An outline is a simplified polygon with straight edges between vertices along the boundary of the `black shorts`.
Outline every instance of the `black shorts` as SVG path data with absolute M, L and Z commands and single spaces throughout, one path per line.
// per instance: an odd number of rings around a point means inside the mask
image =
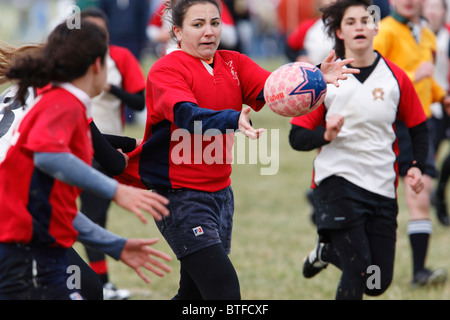
M 371 192 L 357 186 L 343 178 L 335 176 L 324 179 L 314 191 L 314 197 L 315 219 L 319 234 L 323 234 L 325 230 L 347 229 L 360 224 L 366 224 L 367 232 L 378 234 L 395 239 L 396 237 L 398 208 L 397 199 L 388 198 Z
M 216 244 L 222 244 L 227 254 L 230 254 L 233 221 L 234 205 L 234 199 L 231 187 L 229 187 L 216 192 L 205 192 L 188 189 L 154 190 L 158 193 L 168 198 L 170 202 L 169 206 L 170 214 L 168 217 L 164 217 L 162 221 L 156 223 L 161 233 L 179 260 L 186 256 L 200 250 Z

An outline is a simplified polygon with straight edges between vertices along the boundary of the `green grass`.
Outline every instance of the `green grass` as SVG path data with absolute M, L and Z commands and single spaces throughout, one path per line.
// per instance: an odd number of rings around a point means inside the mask
M 291 149 L 288 142 L 289 119 L 275 115 L 268 108 L 264 108 L 260 113 L 253 113 L 252 118 L 255 127 L 263 127 L 269 130 L 279 129 L 279 148 L 280 160 L 278 174 L 271 176 L 261 176 L 260 169 L 266 165 L 233 164 L 232 185 L 235 195 L 235 212 L 231 259 L 238 273 L 243 299 L 250 300 L 307 300 L 312 299 L 325 300 L 334 299 L 335 292 L 341 272 L 332 265 L 314 278 L 307 280 L 302 277 L 301 268 L 303 259 L 315 245 L 317 239 L 316 230 L 310 219 L 310 210 L 305 195 L 310 186 L 311 181 L 312 163 L 316 152 L 296 152 Z M 406 232 L 408 214 L 404 201 L 402 184 L 399 186 L 399 225 L 394 277 L 393 282 L 387 292 L 376 299 L 397 300 L 446 300 L 450 299 L 450 283 L 440 287 L 411 290 L 410 286 L 412 263 L 409 242 Z M 152 283 L 148 285 L 141 281 L 133 271 L 119 262 L 109 260 L 110 278 L 119 287 L 131 290 L 134 299 L 166 300 L 172 298 L 178 289 L 179 271 L 179 263 L 175 259 L 169 264 L 172 268 L 172 272 L 162 279 L 151 274 Z M 123 236 L 130 237 L 160 237 L 160 241 L 155 247 L 174 256 L 164 239 L 160 235 L 153 222 L 146 226 L 141 224 L 137 218 L 113 205 L 110 211 L 108 222 L 109 229 Z M 434 231 L 428 252 L 427 265 L 433 268 L 440 267 L 450 267 L 450 260 L 447 247 L 450 240 L 449 229 L 438 224 L 433 211 Z M 142 137 L 144 128 L 137 126 L 128 126 L 126 133 L 131 136 Z M 271 71 L 283 61 L 277 60 L 269 62 L 260 62 Z

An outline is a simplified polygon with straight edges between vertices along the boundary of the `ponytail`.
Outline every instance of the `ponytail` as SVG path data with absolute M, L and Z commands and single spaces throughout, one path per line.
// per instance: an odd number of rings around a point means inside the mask
M 30 45 L 25 45 L 17 48 L 0 41 L 0 85 L 5 84 L 11 80 L 7 78 L 6 74 L 11 67 L 18 58 L 23 55 L 33 53 L 42 50 L 43 46 L 42 44 Z

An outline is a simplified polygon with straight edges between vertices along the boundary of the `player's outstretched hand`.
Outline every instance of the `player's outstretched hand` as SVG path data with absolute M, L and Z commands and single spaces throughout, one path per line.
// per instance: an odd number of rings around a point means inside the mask
M 142 222 L 146 224 L 148 223 L 141 209 L 151 214 L 158 221 L 162 220 L 163 216 L 169 216 L 169 209 L 166 207 L 169 203 L 168 199 L 154 192 L 125 185 L 119 183 L 117 189 L 116 193 L 113 198 L 116 203 L 123 208 L 137 215 Z
M 254 129 L 251 124 L 250 121 L 250 114 L 251 108 L 247 107 L 243 109 L 239 118 L 239 131 L 243 133 L 244 135 L 253 140 L 259 139 L 259 138 L 265 130 L 266 129 L 260 128 L 262 129 Z
M 170 267 L 153 257 L 156 257 L 169 262 L 173 259 L 168 255 L 151 247 L 149 247 L 159 241 L 156 237 L 153 239 L 127 239 L 127 240 L 120 256 L 120 260 L 131 268 L 135 270 L 138 275 L 147 283 L 150 283 L 150 280 L 147 276 L 140 268 L 144 268 L 150 271 L 160 277 L 164 277 L 166 272 L 167 273 L 171 272 Z
M 336 61 L 335 56 L 335 52 L 336 51 L 332 50 L 329 55 L 322 63 L 320 69 L 324 75 L 325 81 L 329 84 L 333 84 L 337 87 L 339 87 L 339 80 L 345 80 L 348 78 L 347 74 L 356 74 L 360 73 L 360 69 L 348 68 L 343 68 L 347 65 L 355 61 L 353 58 L 349 59 L 345 59 L 340 61 Z

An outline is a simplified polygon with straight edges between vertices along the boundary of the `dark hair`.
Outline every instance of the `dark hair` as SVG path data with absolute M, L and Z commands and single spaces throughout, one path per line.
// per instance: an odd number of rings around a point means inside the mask
M 220 14 L 222 11 L 219 1 L 215 0 L 170 0 L 166 2 L 166 10 L 171 12 L 171 21 L 170 21 L 173 26 L 176 26 L 181 28 L 186 14 L 190 7 L 196 4 L 206 3 L 210 3 L 214 5 L 218 8 Z M 176 37 L 175 36 L 172 29 L 171 31 L 172 37 Z
M 69 82 L 82 76 L 86 73 L 90 65 L 92 65 L 99 56 L 103 64 L 107 50 L 107 38 L 106 31 L 102 29 L 93 23 L 85 20 L 81 20 L 80 28 L 69 28 L 65 22 L 57 26 L 48 37 L 47 43 L 43 49 L 33 54 L 29 54 L 18 57 L 6 74 L 7 79 L 18 80 L 19 90 L 18 88 L 17 98 L 19 102 L 24 103 L 24 97 L 27 91 L 28 87 L 42 87 L 53 81 L 60 82 Z
M 106 24 L 107 27 L 109 25 L 109 21 L 108 17 L 104 11 L 98 8 L 94 7 L 92 7 L 82 10 L 80 15 L 81 19 L 92 17 L 95 18 L 99 18 L 103 20 Z
M 25 45 L 17 48 L 0 41 L 0 85 L 4 84 L 10 81 L 6 76 L 6 74 L 17 59 L 19 57 L 23 55 L 28 54 L 35 53 L 42 49 L 44 45 L 40 44 Z
M 338 0 L 330 5 L 321 8 L 321 12 L 323 13 L 322 19 L 324 23 L 326 31 L 329 37 L 333 39 L 335 44 L 334 50 L 335 50 L 337 56 L 341 58 L 345 56 L 345 46 L 343 41 L 337 37 L 336 32 L 341 27 L 341 23 L 346 10 L 352 6 L 362 6 L 366 8 L 370 7 L 372 4 L 372 0 Z

